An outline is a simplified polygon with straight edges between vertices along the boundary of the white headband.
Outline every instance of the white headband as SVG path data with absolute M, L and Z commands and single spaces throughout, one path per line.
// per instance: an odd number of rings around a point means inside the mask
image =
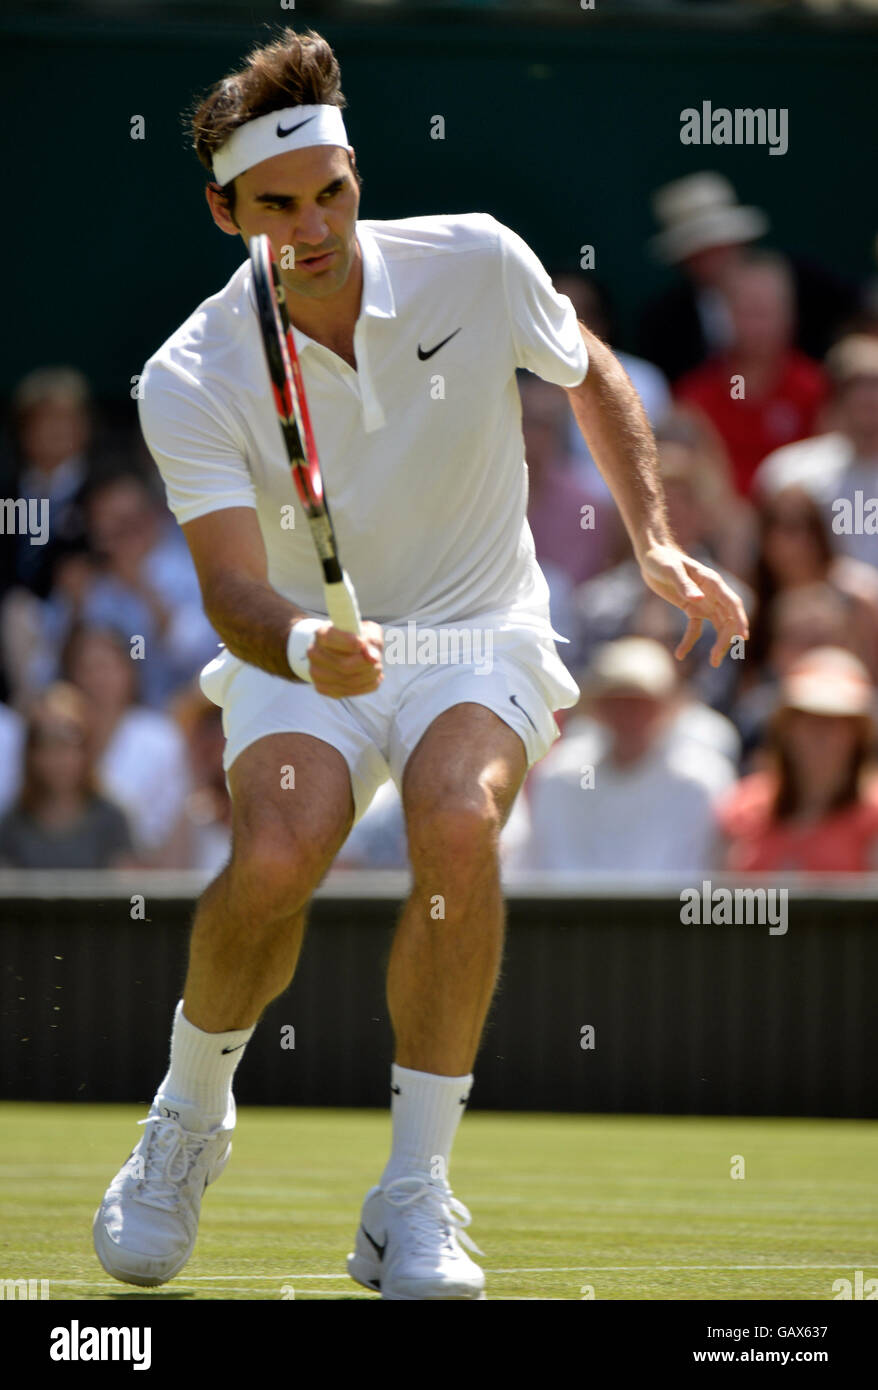
M 273 112 L 253 120 L 235 130 L 229 139 L 213 157 L 213 171 L 216 182 L 224 186 L 251 167 L 277 154 L 315 145 L 339 145 L 347 148 L 349 143 L 340 109 L 333 105 L 300 105 Z

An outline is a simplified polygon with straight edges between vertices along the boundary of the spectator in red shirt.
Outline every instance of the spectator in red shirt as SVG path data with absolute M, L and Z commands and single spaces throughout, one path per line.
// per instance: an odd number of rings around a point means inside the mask
M 795 311 L 793 279 L 784 259 L 770 252 L 753 252 L 729 269 L 724 287 L 732 322 L 732 343 L 727 351 L 682 377 L 676 388 L 677 399 L 705 415 L 724 442 L 738 492 L 748 496 L 754 472 L 764 457 L 784 444 L 811 436 L 818 427 L 818 417 L 829 390 L 823 369 L 793 346 Z
M 783 684 L 781 702 L 773 722 L 769 742 L 773 767 L 744 776 L 719 808 L 719 820 L 726 842 L 724 867 L 734 872 L 808 871 L 813 872 L 866 872 L 878 868 L 878 793 L 874 779 L 868 780 L 874 749 L 874 689 L 866 669 L 854 655 L 837 647 L 813 648 L 791 668 Z

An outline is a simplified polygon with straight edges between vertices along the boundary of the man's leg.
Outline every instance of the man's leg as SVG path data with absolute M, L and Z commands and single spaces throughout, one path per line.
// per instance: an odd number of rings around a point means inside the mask
M 499 970 L 502 951 L 504 917 L 497 843 L 528 766 L 521 738 L 490 709 L 470 702 L 448 709 L 429 727 L 407 762 L 402 787 L 414 886 L 397 927 L 388 970 L 388 1002 L 396 1040 L 396 1062 L 402 1067 L 456 1078 L 471 1071 Z
M 209 1129 L 220 1123 L 230 1105 L 232 1079 L 260 1014 L 291 982 L 302 944 L 308 899 L 343 843 L 354 814 L 348 767 L 338 750 L 308 735 L 277 734 L 263 738 L 242 752 L 228 774 L 233 808 L 233 842 L 231 862 L 206 891 L 198 905 L 191 938 L 189 967 L 183 997 L 175 1015 L 169 1070 L 158 1091 L 174 1110 L 186 1112 L 193 1128 Z M 282 768 L 294 766 L 296 788 L 282 787 Z
M 231 862 L 207 890 L 199 903 L 191 938 L 189 967 L 183 995 L 185 1017 L 208 1033 L 254 1025 L 265 1007 L 290 984 L 301 948 L 307 902 L 344 842 L 352 822 L 354 810 L 347 763 L 339 752 L 309 735 L 277 735 L 263 738 L 240 755 L 228 773 L 233 807 L 233 848 Z M 282 788 L 282 768 L 295 768 L 295 788 Z
M 264 1007 L 290 984 L 300 950 L 307 902 L 343 842 L 354 815 L 348 764 L 335 748 L 309 735 L 277 734 L 259 740 L 237 757 L 230 774 L 233 808 L 232 861 L 200 900 L 193 929 L 188 978 L 174 1022 L 170 1067 L 156 1094 L 144 1136 L 107 1191 L 94 1222 L 95 1248 L 106 1271 L 125 1282 L 149 1286 L 165 1282 L 181 1270 L 194 1247 L 203 1189 L 220 1175 L 228 1160 L 236 1112 L 231 1089 L 234 1072 Z M 295 767 L 295 789 L 283 787 L 282 768 Z
M 396 1059 L 392 1071 L 392 1152 L 379 1186 L 367 1193 L 354 1252 L 348 1258 L 349 1273 L 362 1284 L 381 1290 L 383 1298 L 417 1300 L 484 1298 L 484 1275 L 457 1242 L 474 1247 L 463 1229 L 470 1221 L 468 1210 L 452 1196 L 447 1180 L 451 1147 L 472 1083 L 471 1071 L 500 967 L 504 922 L 498 851 L 499 836 L 527 770 L 527 755 L 520 737 L 486 706 L 462 702 L 434 719 L 406 763 L 402 788 L 414 885 L 396 930 L 388 970 L 388 1000 L 396 1041 Z

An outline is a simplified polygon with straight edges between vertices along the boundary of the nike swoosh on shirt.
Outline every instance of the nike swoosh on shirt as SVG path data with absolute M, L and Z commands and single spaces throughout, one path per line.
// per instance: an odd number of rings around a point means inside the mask
M 418 343 L 417 350 L 418 358 L 422 361 L 426 360 L 433 355 L 461 330 L 461 326 L 432 348 L 424 351 Z
M 224 1047 L 222 1050 L 222 1055 L 228 1054 L 240 1049 L 246 1045 L 246 1044 L 237 1045 L 236 1047 Z
M 510 695 L 510 701 L 524 714 L 528 721 L 534 729 L 534 730 L 538 732 L 537 727 L 531 717 L 519 702 L 517 696 L 513 695 Z
M 296 130 L 301 128 L 306 124 L 316 118 L 313 114 L 312 116 L 286 129 L 282 128 L 279 121 L 276 128 L 276 133 L 279 138 L 285 138 L 290 135 Z

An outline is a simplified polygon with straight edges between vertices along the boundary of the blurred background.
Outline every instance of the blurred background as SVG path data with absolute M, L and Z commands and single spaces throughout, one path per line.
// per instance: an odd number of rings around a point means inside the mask
M 856 1029 L 878 863 L 875 690 L 878 673 L 878 500 L 878 368 L 874 84 L 876 3 L 596 0 L 592 9 L 571 0 L 367 0 L 300 4 L 42 1 L 4 6 L 0 63 L 6 102 L 5 181 L 12 203 L 6 330 L 0 339 L 4 532 L 0 538 L 0 858 L 10 927 L 41 921 L 55 942 L 59 910 L 106 926 L 114 900 L 127 924 L 129 895 L 91 877 L 80 891 L 59 871 L 121 871 L 160 899 L 177 942 L 196 887 L 225 863 L 230 838 L 220 712 L 201 696 L 196 675 L 218 643 L 201 610 L 195 574 L 136 425 L 136 388 L 144 360 L 239 264 L 244 248 L 212 228 L 181 112 L 276 24 L 319 28 L 340 58 L 348 127 L 364 179 L 361 218 L 487 210 L 526 239 L 586 323 L 618 351 L 655 428 L 673 528 L 682 546 L 722 572 L 749 609 L 752 640 L 714 670 L 708 632 L 682 666 L 670 655 L 682 635 L 681 615 L 645 590 L 610 497 L 559 389 L 520 373 L 532 529 L 581 703 L 559 719 L 561 739 L 531 774 L 502 839 L 514 923 L 536 926 L 619 923 L 602 947 L 627 962 L 645 925 L 662 922 L 683 979 L 689 950 L 672 887 L 710 878 L 791 886 L 800 895 L 802 1018 L 825 1004 Z M 366 894 L 386 913 L 407 867 L 400 804 L 389 782 L 345 845 L 328 887 L 350 916 Z M 766 145 L 682 145 L 679 114 L 702 105 L 788 111 L 789 147 L 779 156 Z M 640 1093 L 620 1051 L 605 1104 L 721 1108 L 737 1103 L 720 1071 L 707 1092 Z M 866 1073 L 841 1100 L 830 1067 L 816 1089 L 782 1093 L 779 1071 L 759 1107 L 863 1114 Z M 775 974 L 766 952 L 784 949 L 763 932 L 721 969 L 742 985 Z M 46 543 L 33 546 L 14 521 L 50 499 Z M 334 1099 L 372 1094 L 348 1052 Z M 841 965 L 826 940 L 827 915 L 851 938 Z M 644 1002 L 653 998 L 655 957 L 639 955 Z M 157 976 L 142 997 L 163 1007 L 177 996 Z M 719 961 L 703 958 L 702 1010 Z M 36 1064 L 10 1084 L 23 1095 L 40 1071 Z M 564 1109 L 579 1083 L 564 1081 L 553 1103 Z M 13 1036 L 24 1014 L 11 982 Z M 429 138 L 434 115 L 445 117 L 445 139 Z

